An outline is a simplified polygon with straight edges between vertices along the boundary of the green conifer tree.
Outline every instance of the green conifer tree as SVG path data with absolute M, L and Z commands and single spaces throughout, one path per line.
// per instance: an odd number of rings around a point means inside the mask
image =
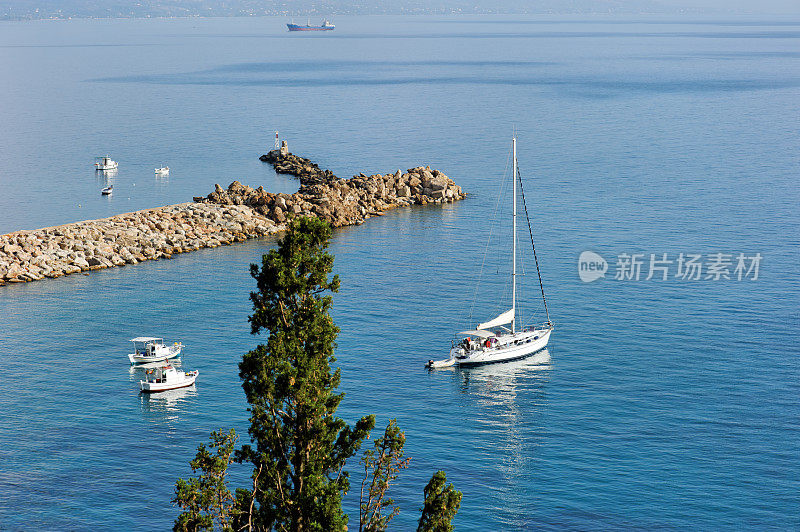
M 252 333 L 268 332 L 268 342 L 245 354 L 239 366 L 243 389 L 249 402 L 251 443 L 234 452 L 238 436 L 233 432 L 212 432 L 210 448 L 201 444 L 191 465 L 193 472 L 201 471 L 199 477 L 177 481 L 174 502 L 184 510 L 175 521 L 174 530 L 186 531 L 215 530 L 264 530 L 336 532 L 347 529 L 347 516 L 341 508 L 341 496 L 349 490 L 349 475 L 343 470 L 346 460 L 355 454 L 374 426 L 374 416 L 363 416 L 352 428 L 334 414 L 344 395 L 335 393 L 340 381 L 340 372 L 331 368 L 338 329 L 330 318 L 331 295 L 339 289 L 338 275 L 329 280 L 334 257 L 326 251 L 331 234 L 330 225 L 315 218 L 291 219 L 287 233 L 276 248 L 263 256 L 261 266 L 250 265 L 259 290 L 250 294 L 255 311 L 250 319 Z M 395 503 L 384 495 L 398 471 L 409 464 L 403 457 L 404 435 L 392 420 L 373 450 L 364 454 L 365 474 L 372 473 L 365 505 L 362 485 L 361 528 L 382 531 L 399 510 L 394 507 L 390 515 L 381 515 L 381 510 Z M 439 471 L 425 487 L 425 505 L 418 530 L 450 531 L 462 497 Z M 226 471 L 234 456 L 238 463 L 252 463 L 252 489 L 237 488 L 235 498 L 227 488 Z
M 334 257 L 326 251 L 331 234 L 330 225 L 319 219 L 302 217 L 291 220 L 288 231 L 277 248 L 264 255 L 261 266 L 251 264 L 251 274 L 257 281 L 258 291 L 250 294 L 255 313 L 250 317 L 252 333 L 269 332 L 268 342 L 245 354 L 239 367 L 243 387 L 250 406 L 250 435 L 253 445 L 245 445 L 237 456 L 238 461 L 250 461 L 254 467 L 252 493 L 242 493 L 240 498 L 254 500 L 250 526 L 259 529 L 332 532 L 346 529 L 347 517 L 341 507 L 341 495 L 349 490 L 349 478 L 343 468 L 347 459 L 354 455 L 374 425 L 374 416 L 364 416 L 352 428 L 334 414 L 344 395 L 335 392 L 340 382 L 340 369 L 333 370 L 335 340 L 339 331 L 330 316 L 331 295 L 339 289 L 339 276 L 329 279 Z
M 387 492 L 390 485 L 397 477 L 399 471 L 408 467 L 411 458 L 404 457 L 405 434 L 398 427 L 395 419 L 391 419 L 385 430 L 384 436 L 375 440 L 373 449 L 365 451 L 361 460 L 364 467 L 364 477 L 361 484 L 359 532 L 381 532 L 386 530 L 389 522 L 401 511 L 392 498 L 387 497 Z M 384 509 L 393 507 L 391 512 L 386 515 L 382 513 Z
M 417 532 L 449 532 L 453 530 L 452 520 L 458 511 L 462 497 L 462 493 L 454 488 L 452 484 L 446 485 L 446 475 L 444 471 L 437 471 L 424 489 L 425 500 L 418 526 Z
M 175 521 L 173 531 L 194 532 L 204 530 L 231 530 L 231 524 L 237 512 L 234 498 L 227 486 L 226 475 L 238 438 L 234 430 L 227 433 L 220 431 L 211 432 L 209 447 L 201 443 L 195 458 L 189 463 L 193 472 L 200 471 L 200 475 L 187 481 L 180 479 L 176 482 L 175 495 L 172 501 L 184 510 Z

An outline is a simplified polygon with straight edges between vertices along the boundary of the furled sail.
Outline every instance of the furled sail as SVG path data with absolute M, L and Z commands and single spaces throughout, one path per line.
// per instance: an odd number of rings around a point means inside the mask
M 515 314 L 515 309 L 513 308 L 505 312 L 504 312 L 495 318 L 489 321 L 480 324 L 475 328 L 480 330 L 487 329 L 510 323 L 514 320 Z

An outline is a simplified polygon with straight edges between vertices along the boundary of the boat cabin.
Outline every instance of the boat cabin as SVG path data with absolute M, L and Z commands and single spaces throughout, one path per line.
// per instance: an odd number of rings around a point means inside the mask
M 107 154 L 106 156 L 96 157 L 95 167 L 99 170 L 112 170 L 118 168 L 118 163 L 112 159 Z
M 171 365 L 161 367 L 147 370 L 146 375 L 146 382 L 154 384 L 164 384 L 173 383 L 179 380 L 177 370 Z
M 496 346 L 498 341 L 497 336 L 492 331 L 484 330 L 471 330 L 458 333 L 458 336 L 463 338 L 458 342 L 454 342 L 453 348 L 457 346 L 463 348 L 467 352 L 488 349 Z
M 497 333 L 492 331 L 479 329 L 459 332 L 458 336 L 463 338 L 458 342 L 454 342 L 453 348 L 457 346 L 463 348 L 465 352 L 507 348 L 529 343 L 539 339 L 540 333 L 535 327 L 529 327 L 515 334 L 511 334 L 511 331 Z
M 145 356 L 154 356 L 168 347 L 164 343 L 163 338 L 151 337 L 138 337 L 129 340 L 134 343 L 135 351 L 134 351 L 136 355 Z

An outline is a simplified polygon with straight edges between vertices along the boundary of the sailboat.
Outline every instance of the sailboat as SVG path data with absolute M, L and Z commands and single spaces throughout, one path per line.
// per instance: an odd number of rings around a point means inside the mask
M 463 331 L 456 334 L 461 339 L 452 346 L 449 359 L 439 361 L 429 360 L 425 366 L 432 368 L 455 366 L 470 366 L 509 361 L 524 358 L 546 347 L 554 326 L 550 318 L 536 255 L 535 247 L 533 248 L 543 303 L 547 321 L 540 325 L 518 328 L 516 319 L 517 263 L 517 199 L 518 173 L 516 151 L 516 136 L 512 140 L 513 175 L 512 244 L 512 304 L 510 309 L 487 321 L 478 324 L 474 330 Z M 531 244 L 533 240 L 531 232 Z

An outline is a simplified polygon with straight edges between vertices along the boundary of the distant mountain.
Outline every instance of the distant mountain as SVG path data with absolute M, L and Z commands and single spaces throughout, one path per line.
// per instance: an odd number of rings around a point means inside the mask
M 162 1 L 140 0 L 0 0 L 0 19 L 10 20 L 62 18 L 129 18 L 174 17 L 249 16 L 280 15 L 293 16 L 323 16 L 357 14 L 490 14 L 494 13 L 523 14 L 654 13 L 677 13 L 677 9 L 653 0 L 506 0 L 499 1 L 485 0 L 377 0 L 369 1 L 323 0 L 319 1 L 307 0 L 290 1 L 272 0 L 166 0 Z

